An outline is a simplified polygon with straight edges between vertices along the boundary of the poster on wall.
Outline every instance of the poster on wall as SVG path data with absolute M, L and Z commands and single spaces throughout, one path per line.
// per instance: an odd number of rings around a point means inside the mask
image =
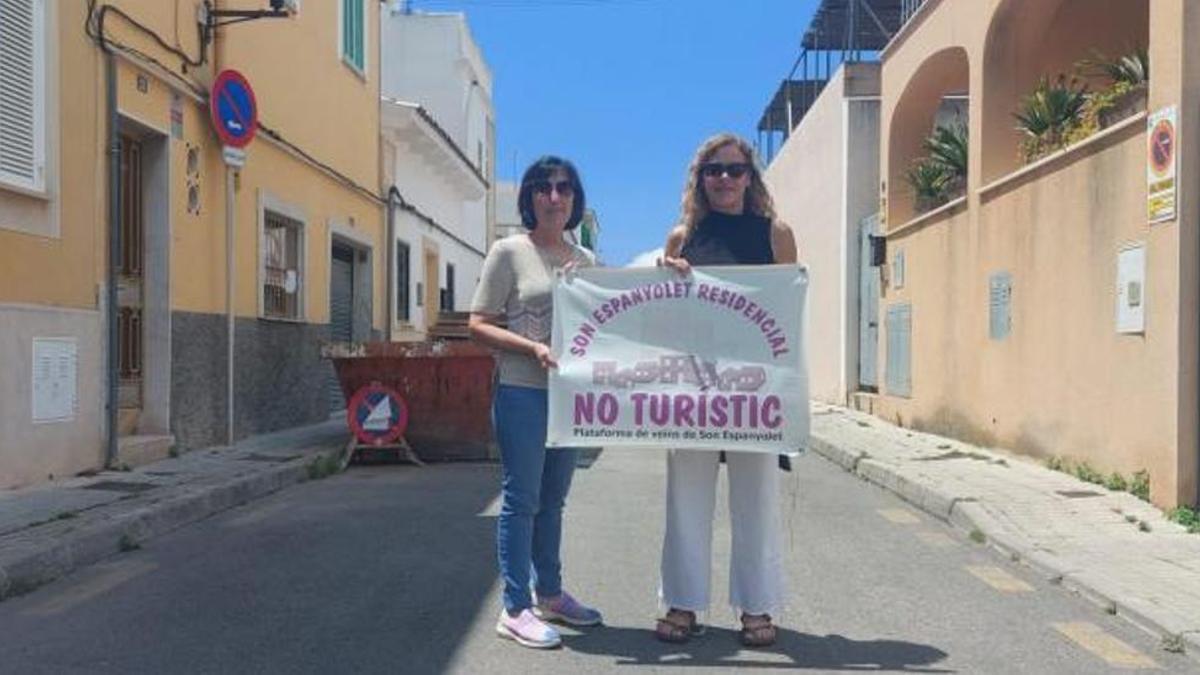
M 695 268 L 687 278 L 663 268 L 584 269 L 559 280 L 554 289 L 553 350 L 559 366 L 550 372 L 548 446 L 590 446 L 679 447 L 797 453 L 807 445 L 809 426 L 808 382 L 802 328 L 808 282 L 807 269 L 797 265 Z
M 1147 118 L 1147 166 L 1148 218 L 1151 223 L 1165 222 L 1175 219 L 1177 210 L 1177 183 L 1176 179 L 1177 151 L 1176 135 L 1177 125 L 1177 106 L 1169 106 L 1154 113 Z

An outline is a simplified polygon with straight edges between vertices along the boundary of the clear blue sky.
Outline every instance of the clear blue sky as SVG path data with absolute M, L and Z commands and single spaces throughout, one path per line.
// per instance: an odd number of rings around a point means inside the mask
M 729 129 L 755 141 L 758 118 L 799 54 L 799 42 L 818 0 L 523 0 L 413 0 L 414 11 L 463 11 L 494 76 L 494 101 L 498 139 L 497 166 L 501 179 L 516 179 L 527 164 L 544 153 L 560 154 L 574 161 L 581 171 L 588 197 L 601 222 L 600 250 L 607 265 L 624 265 L 636 254 L 659 247 L 676 218 L 687 165 L 700 142 L 710 134 Z

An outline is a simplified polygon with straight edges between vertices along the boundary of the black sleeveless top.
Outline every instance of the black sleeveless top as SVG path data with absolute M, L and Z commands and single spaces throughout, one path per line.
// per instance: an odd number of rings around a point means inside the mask
M 680 255 L 693 266 L 773 264 L 775 260 L 771 238 L 771 221 L 764 217 L 746 214 L 734 215 L 711 211 L 698 224 L 682 248 Z M 778 455 L 779 467 L 787 472 L 791 470 L 790 458 L 786 455 Z M 726 459 L 722 450 L 721 461 Z
M 771 238 L 771 221 L 764 217 L 746 214 L 734 215 L 710 211 L 698 224 L 682 248 L 681 256 L 693 265 L 726 265 L 771 264 L 775 262 Z

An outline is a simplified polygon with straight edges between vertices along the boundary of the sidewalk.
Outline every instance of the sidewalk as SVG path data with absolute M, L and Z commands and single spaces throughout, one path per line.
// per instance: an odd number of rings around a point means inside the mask
M 0 600 L 25 592 L 146 541 L 219 512 L 259 498 L 324 472 L 349 438 L 344 419 L 331 420 L 324 423 L 246 439 L 232 447 L 218 447 L 186 453 L 177 458 L 169 458 L 128 471 L 104 471 L 92 476 L 74 478 L 20 490 L 0 491 Z
M 917 507 L 968 532 L 985 537 L 988 544 L 1098 604 L 1108 612 L 1123 617 L 1161 637 L 1164 649 L 1187 651 L 1193 658 L 1200 657 L 1200 537 L 1166 519 L 1161 511 L 1128 493 L 1116 492 L 1043 467 L 1028 458 L 1009 456 L 944 438 L 896 427 L 872 416 L 843 408 L 814 402 L 811 449 L 860 477 L 897 494 Z

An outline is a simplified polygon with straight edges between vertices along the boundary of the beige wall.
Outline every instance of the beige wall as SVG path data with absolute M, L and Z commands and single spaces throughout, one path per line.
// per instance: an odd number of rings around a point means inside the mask
M 1152 226 L 1146 220 L 1145 122 L 1138 120 L 1030 169 L 1019 170 L 1011 112 L 1042 71 L 1052 75 L 1097 49 L 1112 55 L 1149 39 L 1153 74 L 1150 109 L 1179 103 L 1181 157 L 1195 156 L 1200 149 L 1185 138 L 1199 111 L 1194 84 L 1200 76 L 1200 58 L 1184 55 L 1184 28 L 1200 22 L 1200 8 L 1175 0 L 1155 4 L 1152 16 L 1146 1 L 992 0 L 975 3 L 932 0 L 883 54 L 883 172 L 889 176 L 884 203 L 889 231 L 889 258 L 904 252 L 907 272 L 903 289 L 885 288 L 883 306 L 912 303 L 912 393 L 909 399 L 885 395 L 869 403 L 879 413 L 905 424 L 1042 456 L 1067 456 L 1108 472 L 1150 471 L 1153 500 L 1159 504 L 1192 503 L 1196 500 L 1196 278 L 1195 229 L 1179 226 L 1197 219 L 1184 182 L 1180 220 Z M 945 53 L 963 55 L 969 77 L 971 153 L 968 199 L 946 211 L 916 218 L 900 174 L 937 92 L 947 87 Z M 1116 333 L 1116 255 L 1126 246 L 1140 242 L 1146 247 L 1146 326 L 1143 336 Z M 1002 270 L 1012 275 L 1012 332 L 1005 340 L 989 337 L 989 275 Z
M 854 64 L 838 70 L 777 154 L 764 176 L 773 196 L 778 216 L 794 230 L 801 262 L 809 267 L 807 338 L 809 357 L 810 395 L 817 400 L 844 404 L 848 389 L 854 389 L 857 377 L 858 314 L 857 271 L 858 219 L 874 211 L 878 161 L 878 68 L 872 64 Z

